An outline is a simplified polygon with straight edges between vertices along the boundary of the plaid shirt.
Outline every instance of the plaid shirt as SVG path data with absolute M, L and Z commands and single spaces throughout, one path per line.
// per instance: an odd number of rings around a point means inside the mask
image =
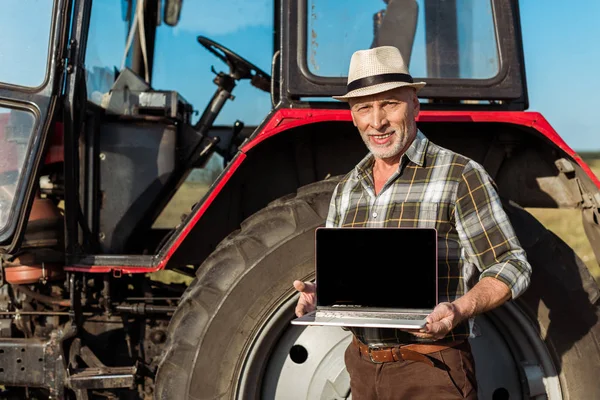
M 419 227 L 436 228 L 438 234 L 439 302 L 451 302 L 461 296 L 482 277 L 493 277 L 507 284 L 514 300 L 529 286 L 531 268 L 506 215 L 492 181 L 481 165 L 461 155 L 438 146 L 428 140 L 422 133 L 418 132 L 417 137 L 401 158 L 399 170 L 393 174 L 383 187 L 379 194 L 375 195 L 372 174 L 374 158 L 370 153 L 336 186 L 330 205 L 326 226 L 331 227 Z M 388 345 L 420 341 L 412 335 L 396 329 L 368 328 L 351 328 L 352 332 L 364 343 L 375 345 Z M 472 320 L 459 325 L 447 335 L 444 341 L 452 341 L 467 338 L 472 331 Z

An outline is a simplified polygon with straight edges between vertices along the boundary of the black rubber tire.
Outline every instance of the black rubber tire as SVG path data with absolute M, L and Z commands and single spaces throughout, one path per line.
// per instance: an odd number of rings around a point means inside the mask
M 324 223 L 332 190 L 338 180 L 332 180 L 315 183 L 299 189 L 298 193 L 278 200 L 245 221 L 240 230 L 228 236 L 198 270 L 197 276 L 183 296 L 169 327 L 168 339 L 158 372 L 155 390 L 155 399 L 234 399 L 247 354 L 257 336 L 270 333 L 262 331 L 276 309 L 294 293 L 291 284 L 294 279 L 310 279 L 313 275 L 314 229 Z M 600 385 L 596 385 L 600 372 L 600 325 L 598 321 L 598 287 L 583 264 L 565 244 L 522 209 L 506 204 L 508 213 L 533 265 L 534 271 L 532 286 L 517 303 L 536 322 L 540 332 L 547 333 L 546 342 L 559 372 L 564 397 L 573 399 L 600 398 Z M 270 353 L 265 349 L 262 361 L 266 362 Z M 260 386 L 260 376 L 254 376 L 255 385 Z M 254 398 L 247 394 L 242 398 Z
M 299 189 L 297 194 L 278 199 L 242 223 L 241 228 L 224 239 L 198 270 L 197 275 L 184 294 L 170 324 L 163 358 L 158 370 L 155 391 L 155 399 L 234 399 L 242 355 L 246 352 L 257 333 L 279 305 L 293 293 L 292 281 L 296 279 L 309 279 L 314 273 L 314 229 L 324 224 L 332 192 L 337 182 L 337 178 L 311 184 Z
M 504 203 L 504 207 L 533 268 L 532 280 L 529 288 L 516 302 L 521 310 L 534 322 L 553 360 L 560 381 L 563 399 L 600 399 L 600 385 L 598 381 L 600 374 L 600 293 L 598 285 L 584 263 L 564 241 L 543 226 L 537 219 L 515 204 Z

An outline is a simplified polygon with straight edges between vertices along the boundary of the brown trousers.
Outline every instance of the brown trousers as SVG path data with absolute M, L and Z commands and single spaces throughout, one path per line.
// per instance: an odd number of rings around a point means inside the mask
M 477 400 L 477 388 L 474 363 L 469 344 L 465 340 L 464 344 L 438 352 L 429 354 L 428 357 L 435 359 L 436 368 L 421 362 L 411 361 L 402 361 L 379 364 L 372 363 L 369 359 L 363 357 L 356 346 L 350 344 L 345 353 L 345 363 L 350 376 L 351 391 L 353 400 L 387 400 L 408 399 L 412 400 L 459 399 Z

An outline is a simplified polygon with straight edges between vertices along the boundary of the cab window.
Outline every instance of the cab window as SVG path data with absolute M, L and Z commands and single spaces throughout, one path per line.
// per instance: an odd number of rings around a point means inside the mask
M 0 232 L 6 228 L 10 216 L 13 211 L 14 201 L 20 179 L 28 152 L 28 147 L 35 122 L 34 114 L 20 110 L 6 108 L 0 106 Z
M 3 0 L 0 7 L 4 10 L 10 10 L 10 12 L 0 12 L 0 82 L 27 87 L 40 87 L 44 82 L 47 76 L 49 43 L 53 6 L 53 0 Z
M 489 79 L 495 77 L 500 68 L 491 0 L 458 0 L 452 2 L 417 0 L 410 2 L 395 0 L 348 0 L 341 2 L 334 0 L 307 0 L 307 16 L 306 60 L 310 74 L 322 77 L 345 77 L 347 73 L 351 56 L 354 51 L 383 44 L 394 45 L 401 49 L 406 38 L 397 34 L 403 31 L 398 26 L 398 21 L 409 24 L 417 22 L 410 54 L 409 69 L 414 77 L 431 78 Z M 408 2 L 414 6 L 407 11 Z M 448 7 L 449 3 L 455 3 L 455 7 Z M 389 24 L 395 24 L 391 30 Z

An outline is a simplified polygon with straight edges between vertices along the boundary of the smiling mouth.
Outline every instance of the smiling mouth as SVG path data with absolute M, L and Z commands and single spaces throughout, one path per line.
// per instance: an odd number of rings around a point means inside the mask
M 382 140 L 387 138 L 393 135 L 394 133 L 395 132 L 391 132 L 387 133 L 379 135 L 369 135 L 370 137 L 375 139 L 378 140 Z

